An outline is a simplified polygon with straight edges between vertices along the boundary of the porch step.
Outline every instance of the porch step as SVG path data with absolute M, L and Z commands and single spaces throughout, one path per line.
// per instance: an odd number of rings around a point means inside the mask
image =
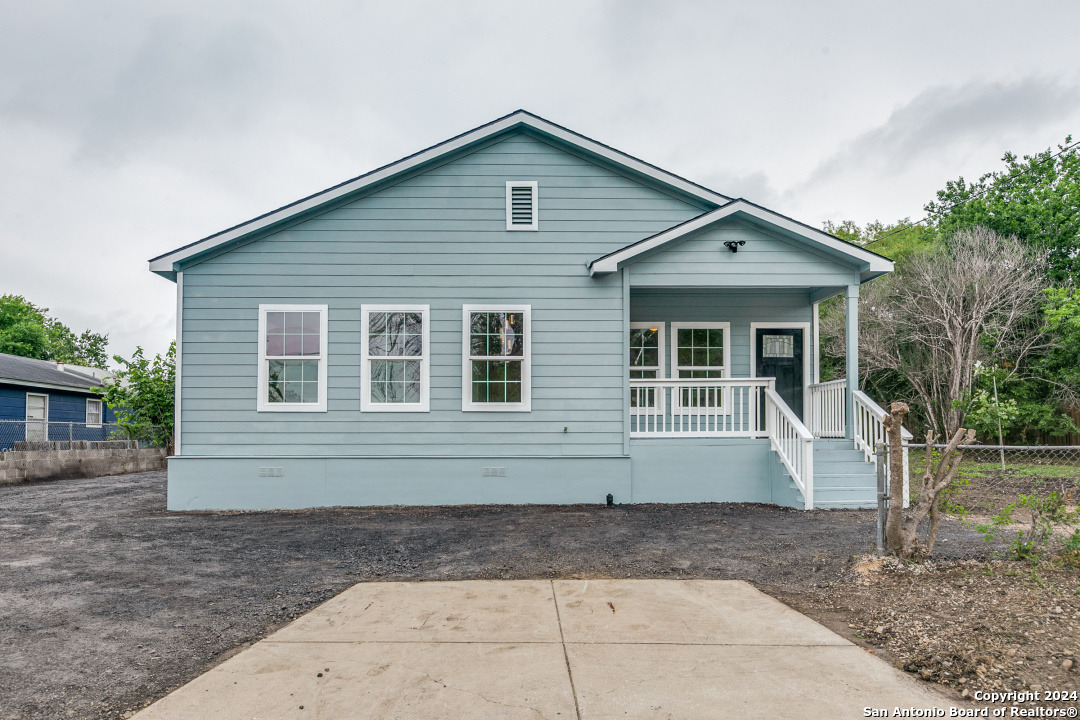
M 865 474 L 869 472 L 872 476 L 875 472 L 875 466 L 861 458 L 850 457 L 846 456 L 838 458 L 824 457 L 815 454 L 814 459 L 815 474 L 819 473 L 824 474 Z
M 820 472 L 815 466 L 814 477 L 815 490 L 819 490 L 823 488 L 870 488 L 876 491 L 877 483 L 876 473 L 872 470 L 868 473 L 852 473 Z
M 840 438 L 816 438 L 814 442 L 814 507 L 825 509 L 852 509 L 876 507 L 876 469 L 873 463 L 867 462 L 862 451 L 855 449 L 851 440 Z M 798 494 L 797 487 L 789 477 L 789 487 Z M 774 456 L 776 462 L 781 463 L 779 456 Z

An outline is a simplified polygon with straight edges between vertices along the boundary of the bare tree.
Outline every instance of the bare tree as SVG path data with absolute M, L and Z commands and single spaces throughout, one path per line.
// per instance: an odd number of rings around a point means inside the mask
M 933 465 L 933 452 L 936 436 L 932 433 L 927 434 L 926 447 L 925 470 L 916 505 L 906 514 L 903 509 L 903 488 L 904 478 L 902 436 L 902 424 L 909 410 L 907 404 L 894 402 L 883 422 L 887 430 L 889 449 L 889 510 L 886 526 L 886 538 L 890 546 L 898 556 L 907 559 L 921 559 L 932 555 L 940 522 L 940 506 L 941 494 L 951 484 L 963 459 L 963 452 L 958 447 L 973 442 L 975 431 L 958 428 L 940 454 L 937 465 Z M 919 538 L 918 529 L 928 517 L 929 523 L 924 538 Z
M 1042 295 L 1045 254 L 1024 246 L 1013 236 L 1006 237 L 980 227 L 957 232 L 939 249 L 915 255 L 890 276 L 865 286 L 860 296 L 860 368 L 862 375 L 883 371 L 897 372 L 912 386 L 913 400 L 923 406 L 931 432 L 950 439 L 965 420 L 962 401 L 972 388 L 978 362 L 1007 364 L 1017 374 L 1029 352 L 1043 343 L 1044 335 L 1037 318 Z M 843 315 L 835 312 L 823 315 L 822 324 L 830 355 L 843 355 Z

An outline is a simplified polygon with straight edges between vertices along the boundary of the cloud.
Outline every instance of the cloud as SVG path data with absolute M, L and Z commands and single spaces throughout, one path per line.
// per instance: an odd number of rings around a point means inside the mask
M 960 86 L 937 86 L 926 90 L 892 112 L 884 123 L 861 134 L 843 148 L 821 162 L 801 185 L 803 188 L 825 182 L 852 171 L 902 173 L 917 164 L 945 152 L 952 152 L 988 142 L 1000 148 L 1001 138 L 1020 132 L 1030 133 L 1070 117 L 1080 108 L 1080 82 L 1031 77 L 1010 83 L 974 81 Z

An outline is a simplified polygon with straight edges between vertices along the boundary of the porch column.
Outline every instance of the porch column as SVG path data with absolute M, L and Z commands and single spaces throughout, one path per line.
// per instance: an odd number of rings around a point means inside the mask
M 859 388 L 858 380 L 859 376 L 858 347 L 858 307 L 859 285 L 849 285 L 846 289 L 846 375 L 847 385 L 845 397 L 845 438 L 854 439 L 854 400 L 853 395 Z

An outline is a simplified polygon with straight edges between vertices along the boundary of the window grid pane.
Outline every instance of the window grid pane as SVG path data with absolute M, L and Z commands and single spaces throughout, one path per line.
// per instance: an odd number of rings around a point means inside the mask
M 268 403 L 319 403 L 319 360 L 268 360 Z
M 719 328 L 679 328 L 676 337 L 676 352 L 677 376 L 681 379 L 720 379 L 725 376 L 724 355 L 724 330 Z M 678 394 L 680 407 L 705 407 L 714 408 L 722 406 L 723 394 L 721 388 L 682 388 Z
M 524 313 L 512 312 L 487 312 L 471 313 L 470 322 L 470 356 L 478 358 L 489 357 L 524 357 Z
M 636 328 L 631 330 L 629 357 L 629 365 L 633 368 L 659 368 L 660 349 L 659 344 L 659 330 L 655 328 Z
M 421 357 L 423 353 L 423 322 L 421 313 L 407 312 L 373 312 L 369 314 L 368 325 L 369 332 L 368 341 L 368 357 Z
M 419 403 L 421 399 L 421 377 L 422 369 L 420 360 L 379 359 L 371 361 L 369 398 L 374 403 Z
M 522 360 L 499 361 L 473 360 L 472 365 L 472 401 L 479 403 L 522 403 L 521 385 Z
M 304 357 L 319 356 L 321 351 L 320 312 L 314 311 L 292 312 L 279 311 L 266 313 L 266 327 L 265 350 L 267 357 Z

